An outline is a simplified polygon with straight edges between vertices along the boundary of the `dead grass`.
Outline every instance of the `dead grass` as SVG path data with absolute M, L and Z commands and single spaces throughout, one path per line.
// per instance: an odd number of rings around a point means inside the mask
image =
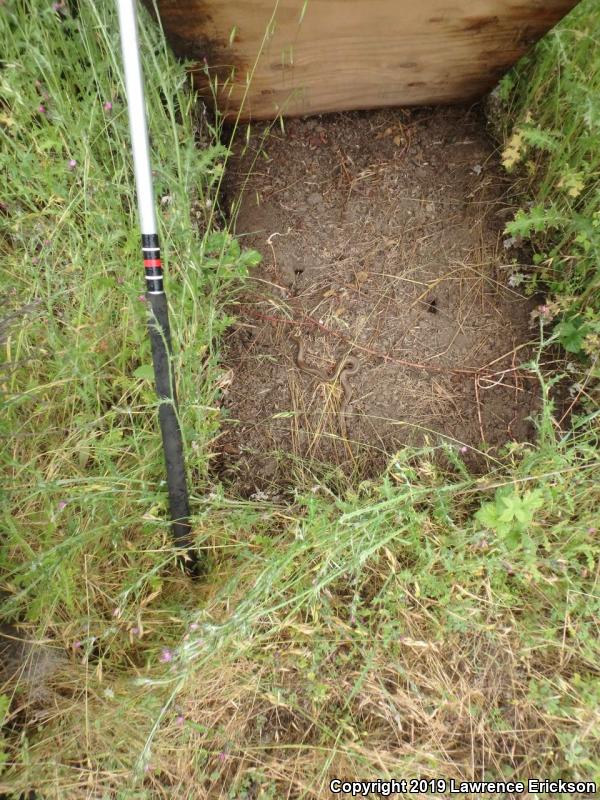
M 205 659 L 180 688 L 147 752 L 147 761 L 138 778 L 139 797 L 330 798 L 329 780 L 404 777 L 480 779 L 485 775 L 510 775 L 512 779 L 551 774 L 564 734 L 579 728 L 583 741 L 595 737 L 598 710 L 574 701 L 571 714 L 555 713 L 530 694 L 533 681 L 547 682 L 557 692 L 564 692 L 574 671 L 587 668 L 569 649 L 541 654 L 519 638 L 518 607 L 501 611 L 489 582 L 475 602 L 485 609 L 476 630 L 442 632 L 431 625 L 436 604 L 424 603 L 396 580 L 392 553 L 370 568 L 361 589 L 366 599 L 357 615 L 348 615 L 343 598 L 332 593 L 321 607 L 291 618 L 272 617 L 257 647 L 239 640 L 234 651 Z M 132 751 L 143 752 L 148 732 L 148 714 L 158 712 L 156 689 L 133 691 L 130 683 L 102 675 L 93 665 L 71 668 L 67 683 L 58 688 L 53 713 L 47 713 L 42 724 L 48 735 L 37 737 L 33 784 L 48 798 L 82 798 L 131 787 L 131 774 L 121 768 L 110 769 L 110 761 L 128 763 Z M 455 586 L 456 601 L 469 592 Z M 379 612 L 370 617 L 365 613 L 371 604 Z

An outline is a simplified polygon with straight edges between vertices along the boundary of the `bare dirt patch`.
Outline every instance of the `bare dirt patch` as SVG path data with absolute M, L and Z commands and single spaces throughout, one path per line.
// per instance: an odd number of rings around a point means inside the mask
M 245 491 L 266 490 L 293 478 L 290 470 L 306 461 L 335 465 L 362 478 L 374 474 L 402 445 L 449 444 L 473 467 L 507 441 L 528 439 L 533 432 L 529 417 L 537 405 L 536 383 L 516 367 L 529 357 L 531 303 L 507 282 L 512 270 L 501 232 L 511 210 L 505 197 L 506 183 L 479 109 L 441 108 L 341 114 L 286 122 L 285 130 L 256 124 L 230 163 L 227 190 L 243 245 L 259 250 L 264 256 L 234 310 L 239 322 L 227 338 L 225 359 L 232 378 L 224 401 L 228 409 L 219 466 Z M 358 371 L 342 380 L 334 378 L 346 355 L 359 359 Z M 304 344 L 306 369 L 299 368 L 298 339 Z

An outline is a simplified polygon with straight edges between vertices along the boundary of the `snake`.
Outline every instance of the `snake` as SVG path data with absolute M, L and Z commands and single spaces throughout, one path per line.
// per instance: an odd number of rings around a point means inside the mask
M 304 342 L 300 336 L 294 336 L 296 343 L 295 365 L 302 371 L 318 378 L 321 382 L 332 383 L 339 380 L 342 390 L 342 399 L 337 414 L 341 434 L 343 439 L 348 440 L 345 417 L 352 393 L 352 388 L 348 382 L 349 378 L 357 373 L 360 365 L 358 359 L 352 356 L 343 356 L 338 360 L 332 373 L 324 369 L 308 366 L 305 360 L 305 347 Z

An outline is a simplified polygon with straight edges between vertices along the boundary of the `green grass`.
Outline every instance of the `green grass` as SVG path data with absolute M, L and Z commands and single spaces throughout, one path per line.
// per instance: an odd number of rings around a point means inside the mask
M 3 306 L 2 420 L 4 489 L 0 559 L 5 619 L 15 619 L 66 656 L 49 678 L 43 704 L 23 680 L 0 704 L 5 726 L 0 790 L 16 796 L 33 788 L 40 798 L 226 797 L 233 799 L 326 796 L 329 778 L 493 778 L 560 777 L 600 781 L 598 523 L 596 410 L 589 392 L 594 361 L 582 345 L 572 377 L 577 410 L 567 431 L 556 427 L 547 377 L 536 445 L 511 445 L 493 473 L 475 478 L 449 449 L 452 468 L 442 471 L 435 450 L 402 451 L 379 479 L 339 490 L 299 485 L 294 499 L 282 503 L 241 501 L 210 480 L 208 467 L 220 426 L 219 342 L 229 321 L 223 309 L 257 255 L 241 252 L 218 212 L 217 191 L 227 157 L 218 132 L 197 109 L 182 67 L 170 57 L 160 33 L 144 14 L 142 38 L 157 192 L 165 256 L 186 456 L 193 488 L 194 535 L 210 566 L 204 581 L 192 585 L 177 569 L 170 542 L 145 317 L 116 21 L 112 4 L 81 3 L 76 19 L 41 3 L 7 1 L 0 17 L 3 67 L 0 73 L 0 161 L 5 179 L 0 220 L 7 280 Z M 565 224 L 541 230 L 538 281 L 564 281 L 550 287 L 568 318 L 594 325 L 596 261 L 581 254 L 573 225 L 593 220 L 598 159 L 577 116 L 581 107 L 569 89 L 561 78 L 570 69 L 586 92 L 600 58 L 574 30 L 592 28 L 598 13 L 586 6 L 502 85 L 511 124 L 547 131 L 570 155 L 553 168 L 554 150 L 533 148 L 530 191 L 534 205 L 559 212 Z M 556 185 L 566 162 L 577 173 L 586 168 L 585 187 L 576 198 Z M 539 336 L 552 342 L 565 333 L 545 323 Z M 600 116 L 598 95 L 589 94 L 591 109 Z
M 507 230 L 511 235 L 533 239 L 536 249 L 534 260 L 537 268 L 530 284 L 532 290 L 541 287 L 550 293 L 546 317 L 556 321 L 560 342 L 569 352 L 596 360 L 600 344 L 600 107 L 597 100 L 600 95 L 600 8 L 594 0 L 583 0 L 560 25 L 540 42 L 529 56 L 501 82 L 497 93 L 504 102 L 504 120 L 507 139 L 504 152 L 505 165 L 514 172 L 517 167 L 532 196 L 532 207 L 520 211 Z
M 72 592 L 86 557 L 92 570 L 108 549 L 115 552 L 115 572 L 129 572 L 131 559 L 157 570 L 169 557 L 159 546 L 165 538 L 162 454 L 156 432 L 151 372 L 126 119 L 118 56 L 118 30 L 113 14 L 102 8 L 81 7 L 79 18 L 63 18 L 42 3 L 28 16 L 29 4 L 9 4 L 3 8 L 2 134 L 3 206 L 3 256 L 11 282 L 2 311 L 12 318 L 4 335 L 6 362 L 3 372 L 6 413 L 3 420 L 12 517 L 9 523 L 8 551 L 12 562 L 23 565 L 10 579 L 21 592 L 12 597 L 15 610 L 26 601 L 29 617 L 35 619 L 43 607 L 83 612 L 81 595 Z M 181 392 L 188 462 L 195 475 L 205 480 L 210 443 L 218 429 L 216 339 L 228 322 L 221 310 L 229 285 L 242 277 L 252 254 L 241 256 L 239 247 L 225 231 L 220 232 L 213 208 L 215 189 L 222 174 L 226 151 L 205 121 L 198 120 L 181 66 L 175 65 L 156 29 L 146 26 L 144 35 L 157 195 L 162 198 L 160 216 Z M 110 605 L 115 599 L 109 589 L 104 600 Z

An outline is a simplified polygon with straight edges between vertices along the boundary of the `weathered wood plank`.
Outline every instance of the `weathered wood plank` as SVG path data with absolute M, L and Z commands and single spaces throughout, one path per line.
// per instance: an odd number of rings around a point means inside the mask
M 196 81 L 202 92 L 209 93 L 207 73 L 217 82 L 218 105 L 228 117 L 271 118 L 278 114 L 295 115 L 386 106 L 443 103 L 468 100 L 482 95 L 535 41 L 575 5 L 577 0 L 306 0 L 198 0 L 158 0 L 164 27 L 177 54 L 197 60 Z

